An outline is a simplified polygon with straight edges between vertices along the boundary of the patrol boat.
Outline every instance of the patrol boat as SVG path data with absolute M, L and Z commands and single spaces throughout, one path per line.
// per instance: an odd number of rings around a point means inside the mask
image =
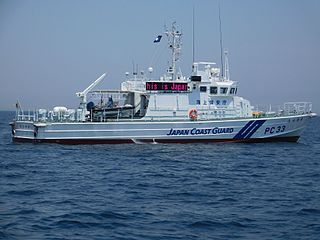
M 49 111 L 45 109 L 24 112 L 18 103 L 16 107 L 16 116 L 11 124 L 13 141 L 18 142 L 76 144 L 135 143 L 175 143 L 228 142 L 255 142 L 288 141 L 296 142 L 299 138 L 309 119 L 317 115 L 311 111 L 312 104 L 308 102 L 289 102 L 274 110 L 270 108 L 264 110 L 252 106 L 248 100 L 238 95 L 238 82 L 230 80 L 227 53 L 224 62 L 225 67 L 222 72 L 213 62 L 193 62 L 191 76 L 186 78 L 177 67 L 177 64 L 181 50 L 181 40 L 182 34 L 173 23 L 171 30 L 164 31 L 168 39 L 172 58 L 170 65 L 164 75 L 158 79 L 151 78 L 153 70 L 150 66 L 148 78 L 142 71 L 139 75 L 135 70 L 131 78 L 127 72 L 127 78 L 121 85 L 121 90 L 92 90 L 106 75 L 105 73 L 83 91 L 76 93 L 80 100 L 79 108 L 75 109 L 68 109 L 64 107 L 56 107 Z

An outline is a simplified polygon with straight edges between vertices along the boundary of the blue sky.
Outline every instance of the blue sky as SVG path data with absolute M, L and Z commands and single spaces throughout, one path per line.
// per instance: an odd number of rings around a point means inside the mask
M 59 105 L 74 108 L 78 106 L 78 100 L 74 93 L 83 89 L 104 72 L 107 72 L 107 77 L 98 88 L 118 89 L 125 76 L 126 71 L 132 72 L 132 61 L 142 70 L 147 70 L 151 63 L 155 70 L 154 77 L 162 75 L 167 68 L 168 55 L 165 38 L 158 44 L 153 43 L 154 38 L 164 31 L 164 25 L 176 21 L 183 33 L 183 51 L 179 65 L 186 76 L 190 75 L 192 58 L 192 7 L 195 6 L 195 51 L 195 59 L 199 61 L 213 61 L 219 63 L 220 56 L 219 41 L 218 0 L 137 0 L 133 1 L 127 0 L 57 0 L 53 1 L 37 0 L 0 0 L 0 109 L 13 109 L 18 98 L 24 108 L 49 108 Z M 314 111 L 320 112 L 319 88 L 320 46 L 320 0 L 270 0 L 266 1 L 246 0 L 220 0 L 223 32 L 224 46 L 229 52 L 231 79 L 241 82 L 238 94 L 250 100 L 252 104 L 281 104 L 287 101 L 313 101 Z

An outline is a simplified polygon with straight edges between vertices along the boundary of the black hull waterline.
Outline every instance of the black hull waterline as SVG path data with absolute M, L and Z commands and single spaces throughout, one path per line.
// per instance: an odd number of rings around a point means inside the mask
M 35 143 L 33 144 L 42 143 L 51 143 L 71 145 L 76 145 L 85 144 L 89 145 L 94 144 L 125 144 L 142 143 L 140 144 L 147 143 L 151 144 L 160 143 L 164 144 L 171 143 L 181 144 L 200 143 L 258 143 L 281 142 L 297 142 L 300 136 L 291 136 L 289 137 L 278 137 L 260 138 L 240 139 L 242 140 L 230 139 L 141 139 L 137 140 L 133 139 L 36 139 L 20 138 L 14 137 L 12 138 L 13 142 L 20 143 Z

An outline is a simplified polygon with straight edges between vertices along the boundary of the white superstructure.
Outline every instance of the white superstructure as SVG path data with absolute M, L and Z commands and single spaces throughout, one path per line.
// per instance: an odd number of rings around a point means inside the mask
M 262 111 L 254 108 L 248 100 L 238 95 L 238 83 L 230 79 L 227 54 L 225 54 L 225 64 L 224 73 L 212 62 L 194 62 L 192 66 L 191 77 L 185 77 L 178 68 L 177 64 L 181 50 L 181 39 L 182 35 L 173 24 L 172 29 L 165 32 L 169 41 L 168 46 L 172 53 L 172 59 L 165 75 L 157 79 L 149 78 L 143 71 L 139 74 L 134 70 L 132 79 L 126 72 L 126 79 L 121 85 L 121 90 L 92 90 L 107 74 L 102 75 L 83 91 L 76 94 L 80 99 L 80 106 L 76 109 L 68 109 L 64 107 L 56 107 L 51 111 L 42 109 L 24 114 L 18 103 L 16 118 L 11 124 L 14 141 L 49 142 L 72 144 L 85 143 L 139 143 L 144 142 L 159 143 L 182 142 L 180 143 L 199 142 L 244 141 L 248 142 L 273 141 L 297 141 L 308 119 L 316 115 L 311 112 L 311 103 L 301 102 L 287 103 L 275 110 Z M 153 70 L 151 66 L 148 70 L 150 76 Z

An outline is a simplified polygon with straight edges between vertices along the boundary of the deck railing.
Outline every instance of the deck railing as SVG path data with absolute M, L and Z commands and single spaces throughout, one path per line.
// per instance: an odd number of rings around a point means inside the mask
M 312 103 L 310 102 L 288 102 L 284 104 L 284 108 L 283 110 L 285 115 L 299 115 L 304 114 L 311 113 L 312 107 Z
M 80 112 L 74 109 L 70 109 L 65 112 L 57 112 L 42 109 L 38 110 L 30 110 L 26 112 L 21 110 L 17 110 L 16 115 L 16 120 L 21 121 L 46 122 L 77 122 L 82 121 Z M 286 116 L 290 116 L 308 114 L 312 112 L 312 103 L 308 102 L 288 102 L 283 105 L 279 106 L 265 106 L 260 105 L 255 107 L 253 111 L 254 113 L 258 113 L 258 115 L 248 116 L 251 117 L 267 117 Z M 228 109 L 228 108 L 211 109 L 209 108 L 198 108 L 198 120 L 219 119 L 227 119 L 234 118 L 237 114 L 237 109 L 233 108 Z M 102 121 L 111 121 L 134 120 L 134 118 L 124 119 L 105 119 Z
M 275 105 L 277 106 L 271 105 L 256 105 L 254 108 L 254 112 L 259 113 L 261 113 L 267 117 L 270 116 L 270 117 L 275 116 L 287 116 L 298 115 L 307 114 L 312 112 L 312 103 L 310 102 L 288 102 L 281 105 Z

